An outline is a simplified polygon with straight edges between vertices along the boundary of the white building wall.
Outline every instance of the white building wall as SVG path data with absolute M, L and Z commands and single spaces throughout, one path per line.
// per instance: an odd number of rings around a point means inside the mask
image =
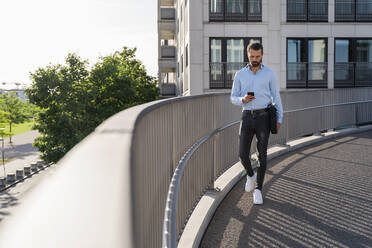
M 203 12 L 204 2 L 199 0 L 200 1 L 195 1 L 189 0 L 189 10 L 191 14 L 189 20 L 190 37 L 189 40 L 189 59 L 190 75 L 189 79 L 190 91 L 190 95 L 204 94 L 204 87 L 203 83 L 204 79 L 203 75 L 204 65 L 203 67 L 204 59 L 204 44 L 203 35 L 204 31 Z
M 180 61 L 182 54 L 184 69 L 178 80 L 182 81 L 184 90 L 183 95 L 193 95 L 211 92 L 217 92 L 230 91 L 230 89 L 218 90 L 213 90 L 209 89 L 209 41 L 210 37 L 261 37 L 264 48 L 264 54 L 263 63 L 275 71 L 277 75 L 280 88 L 286 88 L 287 40 L 288 37 L 304 38 L 308 37 L 319 38 L 328 38 L 327 44 L 328 48 L 328 88 L 334 88 L 334 39 L 344 37 L 372 37 L 372 23 L 335 23 L 334 18 L 335 0 L 329 0 L 329 4 L 328 23 L 314 23 L 310 22 L 300 23 L 295 23 L 287 22 L 287 0 L 262 0 L 262 22 L 209 22 L 209 0 L 189 0 L 185 9 L 185 0 L 178 0 L 176 3 L 177 17 L 179 20 L 179 31 L 177 37 L 177 60 Z M 185 48 L 187 44 L 189 47 L 189 64 L 187 68 L 185 61 L 186 59 Z M 181 9 L 183 17 L 181 22 Z

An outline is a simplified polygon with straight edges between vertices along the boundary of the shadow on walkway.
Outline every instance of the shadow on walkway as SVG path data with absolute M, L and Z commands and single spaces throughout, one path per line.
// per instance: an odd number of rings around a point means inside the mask
M 241 180 L 226 197 L 217 210 L 201 242 L 201 247 L 325 247 L 372 247 L 372 132 L 366 132 L 321 143 L 317 145 L 299 150 L 269 161 L 263 193 L 264 197 L 264 206 L 252 206 L 252 193 L 244 193 L 245 179 Z
M 13 196 L 5 191 L 4 192 L 0 192 L 0 223 L 3 219 L 3 218 L 9 215 L 10 215 L 10 211 L 8 211 L 10 208 L 15 206 L 18 205 L 18 199 Z
M 5 158 L 13 158 L 17 157 L 18 158 L 22 158 L 30 155 L 34 155 L 38 153 L 38 149 L 32 146 L 32 143 L 28 143 L 30 144 L 25 144 L 14 146 L 14 148 L 11 147 L 4 149 L 4 152 Z

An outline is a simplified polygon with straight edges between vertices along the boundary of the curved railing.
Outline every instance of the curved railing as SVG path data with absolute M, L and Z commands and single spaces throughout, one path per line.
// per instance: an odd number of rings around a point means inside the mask
M 173 175 L 169 188 L 165 210 L 164 216 L 163 231 L 163 247 L 177 247 L 177 244 L 179 233 L 177 229 L 177 210 L 179 190 L 181 182 L 181 179 L 186 168 L 187 168 L 187 164 L 190 160 L 195 152 L 204 144 L 207 142 L 217 134 L 223 131 L 228 128 L 232 127 L 240 123 L 240 121 L 235 121 L 215 130 L 200 140 L 191 147 L 184 155 L 181 159 Z M 291 114 L 298 114 L 299 112 L 312 110 L 319 111 L 326 108 L 362 104 L 368 104 L 372 103 L 372 100 L 366 100 L 362 101 L 350 102 L 345 103 L 329 104 L 304 108 L 289 110 L 284 111 L 284 116 Z M 269 141 L 269 146 L 276 144 L 272 139 L 270 143 Z M 288 137 L 287 135 L 286 140 L 292 139 L 297 137 Z M 256 145 L 253 139 L 253 148 Z M 368 120 L 372 122 L 372 118 Z M 324 130 L 317 130 L 320 132 Z M 360 123 L 354 123 L 355 125 Z
M 222 93 L 170 99 L 153 102 L 131 108 L 117 114 L 106 121 L 74 148 L 59 162 L 53 175 L 33 189 L 22 202 L 16 212 L 3 220 L 0 226 L 0 247 L 42 247 L 158 247 L 162 245 L 163 222 L 167 196 L 171 180 L 180 160 L 193 145 L 216 130 L 240 119 L 241 109 L 231 104 L 228 93 Z M 179 189 L 176 229 L 177 237 L 181 234 L 188 217 L 204 192 L 213 187 L 214 180 L 223 172 L 238 161 L 238 134 L 239 126 L 237 123 L 214 134 L 195 151 L 189 160 L 180 181 Z M 304 110 L 298 113 L 285 113 L 280 134 L 270 136 L 270 143 L 285 144 L 289 139 L 339 126 L 353 125 L 372 121 L 372 103 L 359 103 L 351 105 L 327 106 L 320 110 L 312 109 Z M 281 92 L 284 109 L 300 109 L 324 105 L 371 100 L 372 88 L 357 88 L 351 89 L 291 91 Z

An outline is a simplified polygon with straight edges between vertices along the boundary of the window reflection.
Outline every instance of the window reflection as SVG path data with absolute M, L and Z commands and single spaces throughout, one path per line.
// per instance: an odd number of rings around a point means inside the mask
M 357 40 L 356 45 L 356 62 L 372 62 L 372 40 Z
M 248 60 L 246 49 L 248 45 L 253 42 L 261 42 L 260 38 L 239 38 L 228 37 L 224 38 L 211 38 L 210 41 L 210 88 L 231 88 L 233 81 L 233 79 L 237 71 L 241 70 L 247 63 L 247 58 Z
M 228 40 L 227 41 L 227 62 L 243 62 L 244 60 L 244 40 L 242 39 L 230 39 Z
M 222 79 L 222 66 L 223 66 L 221 62 L 222 60 L 222 44 L 221 40 L 217 39 L 212 39 L 211 42 L 211 48 L 210 46 L 211 52 L 211 62 L 212 62 L 210 67 L 211 79 L 213 81 L 221 81 Z
M 335 61 L 338 62 L 349 62 L 349 45 L 350 41 L 348 40 L 336 40 Z
M 227 80 L 233 80 L 233 78 L 236 72 L 240 70 L 244 65 L 244 40 L 242 39 L 230 39 L 228 40 L 227 41 L 227 62 L 226 67 L 227 75 Z
M 244 12 L 244 1 L 242 0 L 227 0 L 227 12 L 230 13 L 236 13 L 243 14 Z
M 258 0 L 249 0 L 248 3 L 248 10 L 249 14 L 257 14 L 261 13 L 261 7 L 260 2 L 262 1 Z
M 308 54 L 309 62 L 325 62 L 326 52 L 325 50 L 326 46 L 325 40 L 309 40 L 308 50 Z
M 307 87 L 316 88 L 322 88 L 327 87 L 327 71 L 328 67 L 327 60 L 327 39 L 315 39 L 300 38 L 296 39 L 287 39 L 287 81 L 288 79 L 287 88 L 303 88 Z
M 221 0 L 210 0 L 210 13 L 218 13 L 222 12 L 223 1 Z

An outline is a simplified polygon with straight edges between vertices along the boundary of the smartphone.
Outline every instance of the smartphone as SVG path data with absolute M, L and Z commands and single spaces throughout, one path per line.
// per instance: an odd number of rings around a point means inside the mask
M 254 92 L 247 92 L 247 96 L 248 95 L 254 96 Z

